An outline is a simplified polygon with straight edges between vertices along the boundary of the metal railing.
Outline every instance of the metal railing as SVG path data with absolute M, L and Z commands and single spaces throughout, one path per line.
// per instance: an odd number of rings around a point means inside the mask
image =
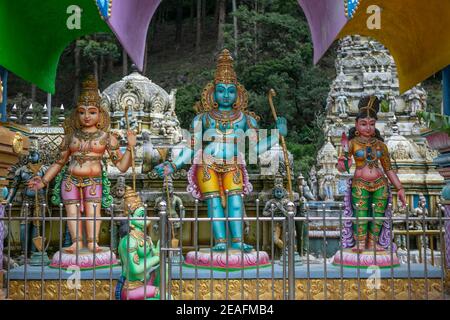
M 159 278 L 158 288 L 161 299 L 213 299 L 221 300 L 244 299 L 290 299 L 449 299 L 446 275 L 445 225 L 450 223 L 450 217 L 443 217 L 440 209 L 435 217 L 386 217 L 368 218 L 339 216 L 335 217 L 328 216 L 330 210 L 324 205 L 320 210 L 321 216 L 312 216 L 308 206 L 297 206 L 291 203 L 286 216 L 260 216 L 261 201 L 257 199 L 255 216 L 229 217 L 226 213 L 223 218 L 199 216 L 199 202 L 195 201 L 193 211 L 184 218 L 173 218 L 168 216 L 166 203 L 160 203 L 157 216 L 149 216 L 149 208 L 145 206 L 146 214 L 142 217 L 119 216 L 122 211 L 112 205 L 109 216 L 97 216 L 98 207 L 94 206 L 94 217 L 81 217 L 79 205 L 77 217 L 65 217 L 62 203 L 57 209 L 59 214 L 48 217 L 26 216 L 22 217 L 12 216 L 12 205 L 5 206 L 4 215 L 0 215 L 0 223 L 9 230 L 3 251 L 6 258 L 4 287 L 6 299 L 86 299 L 116 299 L 115 286 L 122 273 L 121 266 L 112 263 L 101 269 L 96 269 L 97 253 L 93 251 L 94 270 L 80 270 L 78 275 L 81 286 L 67 289 L 66 282 L 72 277 L 61 266 L 48 268 L 42 253 L 40 266 L 29 266 L 28 231 L 25 240 L 24 265 L 18 267 L 11 264 L 9 258 L 13 253 L 12 231 L 14 224 L 24 223 L 27 229 L 30 222 L 40 221 L 42 236 L 47 239 L 56 228 L 59 236 L 57 245 L 50 245 L 49 249 L 58 252 L 60 261 L 65 231 L 63 224 L 74 220 L 78 222 L 94 221 L 94 235 L 99 221 L 110 224 L 109 236 L 113 237 L 113 224 L 122 222 L 130 225 L 131 220 L 148 222 L 159 225 L 158 235 L 153 234 L 154 240 L 160 241 L 159 260 L 159 271 L 148 266 L 144 258 L 144 274 L 154 272 Z M 330 239 L 327 233 L 327 225 L 339 223 L 338 231 L 341 238 L 346 220 L 358 224 L 364 221 L 387 221 L 392 231 L 395 222 L 404 222 L 407 229 L 391 233 L 391 243 L 394 243 L 394 236 L 401 235 L 406 237 L 405 260 L 398 266 L 391 265 L 383 269 L 373 266 L 366 269 L 346 267 L 334 264 L 327 251 Z M 222 270 L 189 266 L 182 262 L 182 256 L 188 247 L 194 252 L 195 260 L 206 251 L 211 260 L 215 252 L 207 250 L 214 246 L 213 223 L 225 220 L 229 244 L 229 222 L 241 221 L 243 235 L 245 222 L 250 222 L 252 233 L 244 239 L 252 243 L 257 262 L 267 252 L 271 261 L 264 265 L 255 264 L 252 269 L 240 268 L 230 270 L 229 254 L 240 255 L 242 267 L 247 254 L 243 251 L 236 253 L 227 246 L 224 255 L 226 259 Z M 313 256 L 309 249 L 301 250 L 296 244 L 296 237 L 303 236 L 296 233 L 296 226 L 299 222 L 308 231 L 311 223 L 322 225 L 323 238 L 317 238 L 322 248 L 321 255 Z M 284 245 L 278 261 L 273 230 L 277 225 L 282 228 L 281 237 Z M 410 223 L 416 221 L 437 226 L 437 230 L 409 230 Z M 178 247 L 173 247 L 172 225 L 175 221 L 180 223 Z M 199 241 L 200 230 L 209 230 L 209 241 Z M 393 244 L 387 249 L 392 261 L 394 256 L 400 254 Z M 336 253 L 342 260 L 345 250 L 340 242 Z M 109 247 L 110 261 L 117 250 L 110 241 Z M 265 237 L 269 237 L 269 245 L 263 248 L 260 241 Z M 430 244 L 432 263 L 428 262 L 428 253 L 426 243 Z M 149 289 L 147 276 L 144 281 L 144 297 Z M 418 249 L 414 248 L 413 238 L 420 238 Z M 48 294 L 49 286 L 48 281 L 55 292 L 51 298 Z M 144 244 L 142 256 L 146 257 L 149 249 Z M 152 232 L 144 228 L 144 237 L 150 236 Z M 374 248 L 373 253 L 375 260 L 380 253 Z M 418 253 L 419 264 L 411 258 Z M 130 251 L 130 244 L 128 239 L 126 252 Z M 76 266 L 80 261 L 76 250 Z M 92 288 L 84 285 L 92 280 Z M 82 233 L 77 222 L 77 234 Z M 47 208 L 42 204 L 43 213 Z M 357 256 L 360 265 L 360 252 Z M 130 289 L 127 285 L 127 298 Z

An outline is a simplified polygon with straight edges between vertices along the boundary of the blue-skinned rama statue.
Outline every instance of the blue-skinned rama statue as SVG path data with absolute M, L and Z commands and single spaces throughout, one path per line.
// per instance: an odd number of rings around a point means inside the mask
M 248 136 L 250 148 L 249 153 L 256 156 L 268 150 L 279 141 L 279 134 L 265 135 L 259 134 L 258 127 L 258 117 L 247 110 L 248 102 L 248 94 L 244 87 L 237 81 L 237 77 L 233 67 L 233 59 L 229 51 L 224 49 L 219 56 L 214 81 L 207 84 L 202 93 L 201 103 L 197 104 L 195 109 L 199 114 L 192 120 L 190 145 L 186 145 L 178 156 L 171 162 L 167 161 L 154 168 L 161 177 L 169 175 L 187 164 L 193 163 L 188 175 L 189 183 L 188 189 L 194 197 L 206 202 L 209 217 L 223 218 L 227 215 L 231 218 L 241 218 L 245 211 L 242 195 L 249 194 L 252 190 L 245 164 L 245 143 Z M 229 235 L 226 234 L 226 221 L 213 221 L 213 230 L 215 242 L 213 251 L 225 251 L 229 243 L 231 248 L 248 252 L 253 250 L 252 246 L 244 243 L 242 221 L 233 220 L 229 222 Z M 287 128 L 286 119 L 279 117 L 276 123 L 278 131 L 283 136 L 287 136 Z

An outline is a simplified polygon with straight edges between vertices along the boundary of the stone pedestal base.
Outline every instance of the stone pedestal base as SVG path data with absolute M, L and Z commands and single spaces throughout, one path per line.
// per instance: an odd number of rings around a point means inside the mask
M 50 260 L 46 252 L 36 252 L 32 253 L 29 264 L 32 266 L 42 266 L 42 265 L 46 266 L 50 264 Z
M 333 260 L 333 265 L 343 265 L 344 267 L 363 268 L 367 268 L 372 266 L 376 266 L 380 268 L 398 267 L 400 263 L 396 253 L 394 252 L 391 260 L 391 253 L 387 251 L 382 251 L 376 252 L 376 257 L 373 251 L 367 250 L 359 254 L 352 251 L 352 249 L 344 249 L 342 253 L 342 260 L 341 257 L 341 252 L 339 251 L 334 255 Z
M 189 252 L 186 256 L 184 264 L 188 266 L 221 270 L 237 270 L 249 268 L 254 268 L 258 266 L 266 266 L 270 265 L 269 255 L 264 251 L 259 251 L 259 253 L 254 250 L 250 252 L 243 252 L 239 250 L 228 250 L 228 257 L 226 252 L 219 252 L 211 251 L 211 249 L 202 249 L 198 252 L 194 251 Z
M 289 260 L 287 252 L 286 252 L 279 258 L 281 259 L 275 262 L 276 263 L 283 266 L 284 264 L 288 265 L 289 261 Z M 294 254 L 294 264 L 295 266 L 299 266 L 303 265 L 303 261 L 302 258 L 299 254 L 299 253 L 295 251 Z
M 105 247 L 101 247 L 101 252 L 95 253 L 95 264 L 94 261 L 94 253 L 85 248 L 81 249 L 78 254 L 70 254 L 63 251 L 56 252 L 54 256 L 50 265 L 51 268 L 59 268 L 66 269 L 70 267 L 77 266 L 82 270 L 86 270 L 96 268 L 101 268 L 113 266 L 118 265 L 118 261 L 115 254 L 111 252 L 109 248 Z

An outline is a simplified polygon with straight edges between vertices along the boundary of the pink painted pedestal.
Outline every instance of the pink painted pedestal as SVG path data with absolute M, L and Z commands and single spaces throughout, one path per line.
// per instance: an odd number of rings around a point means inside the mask
M 184 264 L 188 266 L 221 270 L 237 270 L 249 268 L 261 267 L 270 265 L 269 255 L 264 251 L 259 251 L 259 253 L 254 250 L 248 253 L 237 250 L 228 250 L 228 261 L 227 258 L 227 252 L 218 252 L 212 251 L 212 255 L 210 249 L 200 249 L 200 251 L 192 251 L 187 253 Z
M 341 252 L 339 251 L 334 255 L 333 262 L 334 265 L 342 265 L 345 267 L 362 268 L 366 268 L 376 266 L 380 268 L 398 267 L 400 263 L 396 253 L 394 251 L 391 258 L 391 253 L 388 251 L 382 251 L 376 252 L 376 258 L 373 251 L 367 250 L 360 253 L 358 259 L 358 254 L 352 251 L 352 249 L 344 249 L 342 252 L 342 261 L 341 258 Z
M 94 253 L 85 248 L 81 249 L 78 254 L 71 254 L 64 252 L 64 250 L 61 251 L 61 263 L 60 260 L 60 251 L 56 252 L 53 257 L 50 266 L 52 268 L 59 268 L 66 269 L 70 267 L 77 266 L 81 269 L 87 270 L 97 268 L 108 267 L 118 265 L 118 261 L 115 254 L 111 252 L 109 248 L 105 247 L 101 247 L 102 251 L 95 254 L 95 266 L 94 263 Z

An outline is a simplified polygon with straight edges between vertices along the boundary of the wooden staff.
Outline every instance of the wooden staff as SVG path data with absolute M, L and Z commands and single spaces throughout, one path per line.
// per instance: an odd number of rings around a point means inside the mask
M 40 236 L 40 228 L 41 226 L 39 220 L 36 220 L 36 223 L 33 222 L 34 227 L 37 228 L 37 236 L 33 238 L 33 242 L 36 248 L 39 252 L 42 252 L 44 248 L 44 238 Z M 35 189 L 35 203 L 34 214 L 35 218 L 39 218 L 39 205 L 38 194 L 38 190 Z
M 165 176 L 164 182 L 166 185 L 166 190 L 167 206 L 169 214 L 169 218 L 170 217 L 172 205 L 170 195 L 168 183 L 169 182 L 168 177 L 169 176 Z M 171 239 L 172 248 L 178 248 L 179 241 L 176 237 L 175 231 L 174 222 L 172 222 L 171 225 L 172 241 Z
M 287 175 L 288 177 L 287 181 L 288 183 L 288 187 L 289 197 L 291 201 L 294 201 L 291 178 L 291 170 L 289 160 L 288 153 L 285 141 L 284 136 L 280 135 L 283 152 L 285 161 Z M 275 107 L 273 103 L 273 97 L 277 95 L 274 89 L 270 89 L 268 93 L 268 98 L 274 120 L 277 122 L 278 118 Z
M 134 149 L 132 148 L 130 148 L 131 152 L 132 170 L 133 186 L 133 190 L 136 191 L 136 173 L 135 168 L 134 153 Z M 125 106 L 125 115 L 127 130 L 128 131 L 130 130 L 130 126 L 129 122 L 128 111 L 129 107 L 127 103 Z

